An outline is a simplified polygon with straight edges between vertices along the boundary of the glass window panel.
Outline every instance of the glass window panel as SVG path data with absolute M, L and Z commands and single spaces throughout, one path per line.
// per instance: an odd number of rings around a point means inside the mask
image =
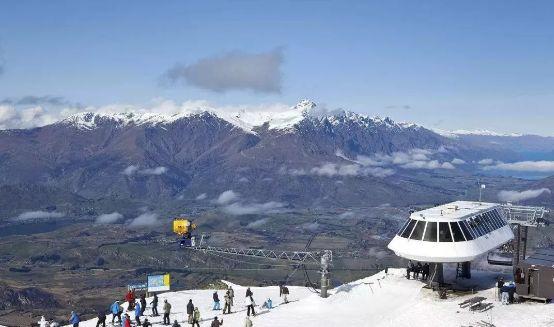
M 502 221 L 498 215 L 497 217 L 496 210 L 494 210 L 490 212 L 490 214 L 495 222 L 498 230 L 500 228 L 503 226 Z
M 502 227 L 506 225 L 506 222 L 503 217 L 498 211 L 497 209 L 493 211 L 493 212 L 501 222 Z
M 428 222 L 427 225 L 425 232 L 424 239 L 423 238 L 424 241 L 435 242 L 437 241 L 437 222 Z
M 404 231 L 402 232 L 401 237 L 408 238 L 411 233 L 414 226 L 416 222 L 416 220 L 410 219 L 408 225 Z
M 410 221 L 410 219 L 407 219 L 404 223 L 402 227 L 398 232 L 398 233 L 396 234 L 400 236 L 404 230 L 405 230 L 408 225 Z
M 462 230 L 465 236 L 468 241 L 474 239 L 473 233 L 471 233 L 468 225 L 467 221 L 463 221 L 461 222 L 460 223 L 460 227 Z
M 479 237 L 483 235 L 483 231 L 482 230 L 480 227 L 480 220 L 477 218 L 479 217 L 472 217 L 470 220 L 470 226 L 474 232 L 474 233 L 476 236 L 475 238 Z
M 452 237 L 449 226 L 447 222 L 439 222 L 439 242 L 453 242 Z
M 492 224 L 492 223 L 489 218 L 487 213 L 485 213 L 481 216 L 482 218 L 483 225 L 487 234 L 491 232 L 495 229 Z
M 419 240 L 421 240 L 422 239 L 425 227 L 425 221 L 417 221 L 417 223 L 413 230 L 412 235 L 411 233 L 410 239 Z
M 453 238 L 455 242 L 460 242 L 465 241 L 465 239 L 461 230 L 457 222 L 452 222 L 451 221 L 450 226 L 452 232 Z
M 494 215 L 492 210 L 491 212 L 487 212 L 486 214 L 488 218 L 491 222 L 494 227 L 494 230 L 499 229 L 501 227 L 499 222 L 497 218 Z
M 479 215 L 475 217 L 474 220 L 476 224 L 476 228 L 478 229 L 479 236 L 482 236 L 486 234 L 486 230 L 485 230 L 481 215 Z

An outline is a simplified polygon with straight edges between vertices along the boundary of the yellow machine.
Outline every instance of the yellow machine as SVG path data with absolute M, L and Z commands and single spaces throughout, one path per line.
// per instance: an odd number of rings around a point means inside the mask
M 191 221 L 185 218 L 178 217 L 173 220 L 173 232 L 182 237 L 179 245 L 188 247 L 189 246 L 194 245 L 195 241 L 193 236 L 191 235 L 192 231 L 196 229 L 198 226 Z

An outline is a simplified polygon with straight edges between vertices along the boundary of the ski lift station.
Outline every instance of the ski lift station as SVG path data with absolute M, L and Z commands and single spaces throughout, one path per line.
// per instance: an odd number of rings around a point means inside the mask
M 412 213 L 408 219 L 387 247 L 397 255 L 404 258 L 417 261 L 433 263 L 435 268 L 433 281 L 442 282 L 442 263 L 461 263 L 462 277 L 470 277 L 470 262 L 480 256 L 492 250 L 513 239 L 514 235 L 507 221 L 502 204 L 465 201 L 457 201 Z

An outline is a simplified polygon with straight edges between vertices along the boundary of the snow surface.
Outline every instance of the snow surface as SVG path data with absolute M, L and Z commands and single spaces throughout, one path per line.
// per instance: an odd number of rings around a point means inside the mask
M 289 287 L 291 294 L 289 298 L 292 302 L 283 306 L 278 296 L 278 287 L 251 287 L 256 303 L 260 306 L 267 297 L 272 298 L 275 308 L 271 310 L 261 310 L 257 307 L 258 315 L 252 318 L 254 327 L 315 327 L 338 326 L 342 327 L 369 326 L 476 326 L 476 322 L 485 321 L 498 327 L 521 326 L 554 326 L 554 304 L 547 304 L 528 302 L 522 304 L 502 305 L 495 299 L 496 289 L 491 288 L 472 295 L 452 296 L 445 300 L 438 299 L 437 294 L 428 289 L 423 288 L 424 284 L 414 280 L 406 280 L 404 269 L 389 269 L 388 276 L 383 272 L 333 289 L 329 298 L 323 299 L 304 287 Z M 203 321 L 199 325 L 209 327 L 215 314 L 224 320 L 224 326 L 239 327 L 244 326 L 245 312 L 245 287 L 234 285 L 235 293 L 235 306 L 231 315 L 225 315 L 211 310 L 213 290 L 190 290 L 163 294 L 159 296 L 161 304 L 166 297 L 172 305 L 171 320 L 178 319 L 182 326 L 186 326 L 186 304 L 190 298 L 200 309 Z M 482 296 L 487 298 L 486 302 L 492 302 L 495 306 L 490 310 L 482 313 L 470 311 L 466 308 L 459 308 L 458 304 L 474 296 Z M 95 327 L 96 319 L 80 323 L 84 327 Z M 161 326 L 161 317 L 149 318 L 157 326 Z M 218 293 L 223 298 L 223 290 Z M 149 306 L 146 313 L 150 313 Z

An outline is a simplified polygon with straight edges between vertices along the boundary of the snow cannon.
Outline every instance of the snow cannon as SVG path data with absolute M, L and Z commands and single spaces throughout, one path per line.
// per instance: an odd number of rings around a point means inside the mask
M 188 247 L 195 246 L 195 238 L 192 234 L 192 231 L 196 229 L 197 225 L 190 220 L 182 217 L 177 217 L 179 218 L 174 218 L 173 223 L 173 232 L 181 237 L 180 244 L 181 247 Z

